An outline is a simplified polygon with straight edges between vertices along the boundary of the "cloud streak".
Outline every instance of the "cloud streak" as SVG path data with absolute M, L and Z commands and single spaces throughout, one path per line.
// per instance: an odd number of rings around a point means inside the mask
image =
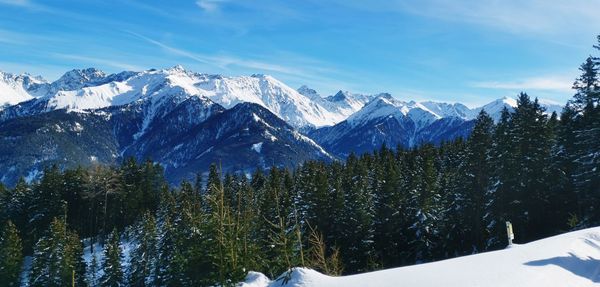
M 556 0 L 465 0 L 460 1 L 452 0 L 423 0 L 419 1 L 401 0 L 373 0 L 368 3 L 356 0 L 334 0 L 340 5 L 364 11 L 379 12 L 403 12 L 423 17 L 459 23 L 464 23 L 486 27 L 517 34 L 530 34 L 553 35 L 574 32 L 596 33 L 600 28 L 597 11 L 600 6 L 600 0 L 579 0 L 575 2 Z
M 222 54 L 205 54 L 191 51 L 173 46 L 132 31 L 122 31 L 125 33 L 162 49 L 166 52 L 175 56 L 179 56 L 210 67 L 215 67 L 225 72 L 231 73 L 232 69 L 237 72 L 241 70 L 248 73 L 269 73 L 286 82 L 299 85 L 306 84 L 310 84 L 313 88 L 330 90 L 351 89 L 355 90 L 361 88 L 359 80 L 356 76 L 345 70 L 341 71 L 322 61 L 291 53 L 273 51 L 269 55 L 278 59 L 263 60 L 263 57 L 245 57 Z
M 206 12 L 214 12 L 218 10 L 223 3 L 228 2 L 225 0 L 198 0 L 197 2 L 196 0 L 196 5 Z
M 571 88 L 573 83 L 573 78 L 566 76 L 561 76 L 549 75 L 551 76 L 533 77 L 517 81 L 488 81 L 471 83 L 471 87 L 478 88 L 502 90 L 523 91 L 533 90 L 536 91 L 545 91 L 561 93 L 570 93 L 572 92 Z
M 233 66 L 234 66 L 256 70 L 260 70 L 280 73 L 298 76 L 303 76 L 326 71 L 334 72 L 334 70 L 325 68 L 318 66 L 314 69 L 307 70 L 299 67 L 293 67 L 293 68 L 283 65 L 257 60 L 227 55 L 214 55 L 198 53 L 175 47 L 137 33 L 130 31 L 124 31 L 127 33 L 156 46 L 174 55 L 184 57 L 202 64 L 214 66 L 226 70 Z
M 101 58 L 79 55 L 73 55 L 67 54 L 55 53 L 50 56 L 62 59 L 71 60 L 79 62 L 86 65 L 90 64 L 94 64 L 108 66 L 119 69 L 127 70 L 132 71 L 138 71 L 143 69 L 138 66 L 125 63 L 119 61 L 109 60 Z

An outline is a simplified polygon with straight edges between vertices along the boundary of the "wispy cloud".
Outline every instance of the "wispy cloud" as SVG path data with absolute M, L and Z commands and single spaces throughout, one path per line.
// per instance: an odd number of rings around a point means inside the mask
M 370 1 L 350 0 L 331 0 L 341 5 L 363 11 L 378 12 L 401 12 L 439 20 L 476 25 L 480 27 L 493 28 L 501 31 L 519 34 L 537 34 L 550 35 L 563 34 L 571 32 L 578 33 L 585 33 L 586 38 L 590 32 L 596 33 L 600 28 L 597 11 L 600 6 L 600 0 L 579 0 L 574 2 L 559 0 L 425 0 L 418 1 L 402 0 L 374 0 Z
M 270 52 L 271 59 L 265 58 L 265 55 L 245 56 L 236 56 L 228 54 L 211 54 L 194 52 L 167 44 L 132 31 L 123 31 L 126 33 L 146 42 L 162 49 L 166 52 L 176 56 L 182 57 L 200 64 L 219 69 L 224 72 L 235 73 L 242 71 L 246 73 L 268 73 L 273 75 L 289 84 L 295 85 L 308 84 L 314 88 L 327 90 L 327 92 L 336 91 L 340 89 L 346 89 L 357 90 L 362 87 L 359 80 L 355 74 L 345 70 L 340 70 L 323 61 L 287 52 L 275 51 Z
M 496 28 L 515 33 L 531 33 L 554 34 L 569 31 L 577 31 L 577 29 L 596 30 L 600 27 L 597 14 L 600 0 L 580 0 L 575 3 L 561 0 L 507 0 L 503 1 L 491 0 L 467 0 L 463 1 L 443 0 L 424 0 L 422 1 L 394 1 L 399 9 L 418 15 L 445 20 L 460 22 L 464 22 Z
M 22 35 L 14 33 L 9 31 L 3 30 L 0 29 L 0 43 L 4 44 L 19 45 L 27 44 L 28 41 Z
M 43 35 L 39 33 L 31 33 L 17 32 L 10 30 L 0 29 L 0 43 L 4 44 L 17 45 L 30 45 L 33 43 L 39 44 L 42 43 L 57 42 L 57 38 L 47 35 Z
M 125 63 L 118 61 L 94 57 L 79 55 L 64 54 L 58 53 L 54 53 L 49 55 L 57 58 L 76 61 L 81 63 L 81 65 L 88 66 L 98 65 L 102 65 L 124 70 L 134 71 L 138 71 L 144 69 L 138 66 Z
M 20 6 L 24 7 L 32 5 L 32 2 L 31 2 L 27 0 L 0 0 L 0 4 L 7 5 L 16 6 Z
M 202 64 L 205 64 L 217 67 L 226 70 L 233 66 L 236 66 L 253 70 L 273 72 L 299 76 L 304 76 L 321 68 L 317 68 L 309 71 L 300 67 L 289 67 L 284 65 L 252 59 L 223 54 L 216 55 L 212 54 L 204 54 L 190 51 L 172 46 L 156 40 L 134 32 L 126 31 L 128 33 L 138 38 L 163 49 L 168 52 L 178 56 L 184 57 Z
M 40 4 L 30 0 L 0 0 L 0 5 L 17 7 L 29 10 L 36 11 L 45 11 L 47 12 L 52 10 L 47 6 Z
M 228 1 L 226 0 L 196 0 L 196 5 L 206 12 L 213 12 L 218 10 L 222 4 L 223 4 Z
M 475 88 L 493 89 L 500 90 L 523 91 L 527 91 L 531 90 L 536 91 L 545 91 L 561 93 L 570 93 L 573 82 L 573 77 L 565 76 L 547 75 L 549 76 L 533 77 L 515 81 L 488 81 L 471 83 L 471 86 Z

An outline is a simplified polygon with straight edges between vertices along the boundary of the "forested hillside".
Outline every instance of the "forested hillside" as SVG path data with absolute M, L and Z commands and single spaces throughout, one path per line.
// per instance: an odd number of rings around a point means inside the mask
M 497 124 L 484 112 L 480 112 L 470 137 L 434 146 L 429 144 L 410 149 L 383 146 L 377 152 L 350 156 L 343 162 L 308 161 L 294 170 L 275 168 L 265 171 L 258 170 L 249 177 L 244 174 L 220 174 L 218 165 L 212 165 L 208 177 L 199 176 L 195 182 L 183 182 L 176 189 L 168 185 L 159 164 L 129 160 L 117 167 L 100 166 L 60 171 L 57 167 L 48 167 L 38 182 L 28 183 L 22 179 L 14 188 L 0 188 L 0 220 L 3 224 L 0 240 L 0 280 L 4 286 L 18 286 L 24 256 L 32 256 L 27 282 L 31 286 L 68 286 L 74 276 L 77 286 L 120 286 L 188 286 L 231 285 L 242 280 L 249 270 L 261 271 L 273 278 L 294 266 L 305 266 L 330 274 L 349 274 L 436 260 L 506 247 L 504 221 L 512 221 L 518 244 L 570 230 L 599 225 L 600 221 L 600 95 L 598 77 L 599 59 L 591 56 L 579 67 L 582 73 L 573 86 L 576 93 L 559 118 L 556 114 L 546 115 L 537 100 L 524 93 L 519 95 L 517 108 L 512 113 L 505 109 Z M 100 241 L 104 260 L 87 265 L 82 258 L 84 237 L 87 245 Z M 131 243 L 131 261 L 123 260 L 124 241 Z

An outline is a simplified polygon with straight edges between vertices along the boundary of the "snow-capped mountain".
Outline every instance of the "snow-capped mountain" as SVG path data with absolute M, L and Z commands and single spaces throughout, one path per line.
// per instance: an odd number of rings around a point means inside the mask
M 478 108 L 472 109 L 473 112 L 475 112 L 474 116 L 476 116 L 479 111 L 483 109 L 496 121 L 500 119 L 501 112 L 505 107 L 512 112 L 517 106 L 517 99 L 508 97 L 503 97 Z M 549 115 L 554 112 L 558 114 L 562 113 L 563 106 L 557 103 L 551 101 L 543 100 L 539 100 L 540 105 L 546 109 L 545 113 Z
M 35 97 L 36 92 L 36 88 L 38 85 L 47 83 L 40 77 L 34 77 L 27 74 L 16 75 L 0 71 L 0 110 L 3 106 L 12 105 L 29 100 Z
M 116 162 L 130 156 L 140 159 L 152 158 L 165 166 L 169 178 L 173 180 L 183 179 L 215 162 L 221 162 L 226 171 L 248 171 L 257 167 L 280 166 L 295 166 L 306 160 L 343 158 L 352 152 L 360 153 L 373 151 L 382 145 L 411 147 L 424 143 L 437 143 L 469 135 L 474 119 L 482 108 L 497 120 L 503 108 L 514 109 L 517 100 L 503 98 L 477 108 L 469 108 L 464 105 L 433 102 L 402 101 L 388 94 L 364 95 L 341 91 L 331 96 L 323 97 L 316 91 L 306 86 L 300 87 L 297 91 L 268 75 L 230 77 L 195 73 L 178 66 L 168 69 L 108 74 L 93 68 L 69 71 L 51 84 L 39 77 L 0 73 L 0 103 L 5 104 L 0 110 L 0 155 L 0 180 L 6 183 L 14 183 L 19 175 L 30 175 L 31 179 L 49 164 L 69 166 Z M 562 106 L 541 101 L 547 112 L 560 111 Z
M 168 180 L 177 185 L 182 179 L 193 179 L 196 173 L 206 171 L 211 163 L 220 163 L 223 171 L 240 172 L 250 172 L 258 168 L 267 168 L 271 166 L 292 167 L 307 160 L 330 160 L 335 159 L 320 146 L 262 106 L 251 103 L 241 103 L 228 110 L 205 97 L 190 97 L 181 102 L 163 101 L 159 107 L 152 107 L 153 101 L 138 101 L 120 106 L 114 106 L 82 112 L 69 112 L 63 109 L 0 122 L 0 181 L 8 185 L 14 184 L 21 175 L 31 180 L 36 179 L 44 168 L 53 164 L 63 167 L 75 167 L 79 165 L 104 164 L 113 164 L 125 158 L 134 157 L 140 160 L 151 159 L 163 165 Z M 151 122 L 146 121 L 148 111 L 153 109 L 158 112 Z
M 80 110 L 95 109 L 126 104 L 139 100 L 151 98 L 153 102 L 160 102 L 164 96 L 178 95 L 182 100 L 194 96 L 206 97 L 226 108 L 230 108 L 239 103 L 247 102 L 256 103 L 266 108 L 295 127 L 311 126 L 316 127 L 332 125 L 346 118 L 329 110 L 317 102 L 299 93 L 271 76 L 258 74 L 250 76 L 230 77 L 202 74 L 186 71 L 180 65 L 169 69 L 138 72 L 126 72 L 109 75 L 95 69 L 75 70 L 68 72 L 57 81 L 37 87 L 43 92 L 36 92 L 35 99 L 13 108 L 12 115 L 33 114 L 57 109 Z M 34 95 L 22 98 L 23 100 L 32 99 Z
M 341 90 L 334 95 L 323 98 L 318 92 L 306 86 L 301 86 L 298 90 L 298 92 L 324 107 L 329 111 L 336 115 L 335 122 L 339 122 L 345 119 L 365 106 L 370 101 L 379 95 L 370 95 L 354 94 L 347 91 L 341 91 Z
M 309 136 L 329 151 L 340 157 L 346 157 L 350 152 L 361 153 L 368 152 L 378 148 L 383 144 L 394 147 L 398 145 L 405 147 L 411 147 L 424 143 L 437 143 L 467 136 L 472 129 L 474 120 L 483 108 L 493 119 L 498 120 L 503 109 L 507 108 L 511 112 L 517 105 L 517 100 L 510 98 L 502 98 L 481 107 L 471 108 L 459 103 L 452 104 L 426 101 L 428 102 L 401 101 L 387 94 L 381 94 L 373 99 L 361 109 L 350 116 L 344 121 L 330 127 L 325 127 L 309 132 Z M 541 102 L 547 113 L 560 112 L 562 106 L 545 102 Z
M 383 144 L 393 147 L 399 146 L 410 147 L 426 142 L 437 143 L 468 134 L 472 126 L 472 122 L 465 118 L 452 116 L 455 107 L 445 104 L 435 109 L 439 110 L 444 107 L 453 107 L 446 110 L 441 115 L 433 112 L 424 105 L 413 101 L 409 102 L 402 102 L 388 95 L 382 95 L 373 100 L 360 110 L 352 115 L 346 120 L 333 126 L 321 128 L 308 134 L 328 150 L 341 157 L 345 157 L 353 152 L 358 154 L 371 151 L 378 148 Z M 429 106 L 437 107 L 430 102 Z

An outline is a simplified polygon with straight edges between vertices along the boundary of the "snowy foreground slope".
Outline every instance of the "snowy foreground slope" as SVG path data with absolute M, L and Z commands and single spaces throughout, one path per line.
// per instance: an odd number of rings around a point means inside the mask
M 295 269 L 291 278 L 285 286 L 309 287 L 316 286 L 322 287 L 404 286 L 410 287 L 427 286 L 461 287 L 466 286 L 485 286 L 489 287 L 502 286 L 600 286 L 600 227 L 596 227 L 569 233 L 521 245 L 516 245 L 503 250 L 462 257 L 431 263 L 342 277 L 330 277 L 309 269 Z M 281 281 L 270 281 L 260 273 L 250 273 L 246 282 L 239 285 L 245 287 L 282 286 Z

